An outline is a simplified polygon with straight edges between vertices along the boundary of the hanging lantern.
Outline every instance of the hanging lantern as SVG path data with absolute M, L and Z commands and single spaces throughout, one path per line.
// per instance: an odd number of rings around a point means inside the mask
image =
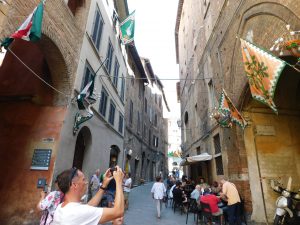
M 298 39 L 293 39 L 295 40 L 291 40 L 287 41 L 284 43 L 286 50 L 290 51 L 290 53 L 294 56 L 298 58 L 300 57 L 300 40 Z

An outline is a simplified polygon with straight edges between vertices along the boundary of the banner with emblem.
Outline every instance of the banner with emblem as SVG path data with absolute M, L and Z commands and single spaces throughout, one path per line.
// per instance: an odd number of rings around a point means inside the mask
M 240 113 L 233 104 L 232 102 L 226 93 L 224 89 L 223 90 L 220 97 L 219 106 L 219 112 L 223 114 L 224 120 L 222 120 L 224 127 L 230 127 L 232 126 L 231 123 L 232 122 L 238 125 L 242 128 L 244 129 L 246 127 L 247 123 Z M 222 126 L 222 123 L 219 124 Z
M 120 30 L 121 40 L 124 45 L 131 44 L 134 40 L 135 22 L 135 11 L 131 13 L 124 21 L 120 23 Z
M 240 38 L 243 59 L 245 71 L 248 79 L 251 92 L 253 98 L 259 101 L 268 106 L 277 114 L 278 112 L 276 108 L 275 104 L 273 100 L 277 83 L 280 76 L 286 64 L 286 62 L 278 58 L 247 41 Z

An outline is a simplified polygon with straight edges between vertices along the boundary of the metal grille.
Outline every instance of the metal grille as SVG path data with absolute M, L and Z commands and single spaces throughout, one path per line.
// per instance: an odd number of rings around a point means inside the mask
M 219 134 L 218 134 L 213 137 L 214 141 L 215 154 L 221 153 L 221 149 L 220 138 Z
M 219 156 L 215 158 L 216 165 L 216 169 L 217 175 L 224 175 L 223 169 L 222 156 Z

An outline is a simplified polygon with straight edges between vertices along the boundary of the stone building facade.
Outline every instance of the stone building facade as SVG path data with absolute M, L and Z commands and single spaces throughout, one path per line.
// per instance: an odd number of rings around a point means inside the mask
M 167 171 L 167 128 L 166 119 L 163 118 L 163 87 L 159 79 L 154 73 L 149 60 L 139 57 L 135 47 L 129 47 L 129 63 L 135 76 L 130 79 L 127 83 L 126 92 L 126 100 L 125 121 L 126 126 L 124 142 L 124 146 L 126 150 L 125 170 L 130 171 L 134 180 L 134 184 L 138 185 L 143 181 L 152 181 L 161 171 L 164 176 Z M 131 152 L 130 156 L 126 153 Z
M 274 0 L 270 1 L 254 0 L 240 0 L 236 1 L 220 0 L 215 1 L 209 0 L 196 1 L 190 0 L 179 0 L 178 11 L 175 32 L 177 60 L 180 67 L 180 78 L 185 79 L 180 82 L 180 90 L 179 97 L 181 102 L 182 144 L 184 156 L 190 156 L 206 152 L 212 155 L 212 160 L 185 167 L 185 172 L 194 177 L 203 176 L 210 183 L 221 175 L 225 175 L 237 185 L 245 202 L 246 209 L 251 215 L 251 219 L 257 222 L 272 222 L 274 213 L 275 201 L 278 196 L 270 187 L 270 179 L 280 180 L 285 186 L 289 177 L 293 177 L 292 188 L 297 191 L 300 184 L 299 159 L 300 161 L 299 142 L 296 138 L 299 131 L 299 105 L 297 101 L 300 91 L 299 87 L 300 77 L 292 68 L 286 67 L 279 80 L 275 95 L 275 103 L 279 111 L 278 116 L 265 106 L 251 98 L 248 82 L 244 72 L 239 37 L 246 39 L 266 49 L 270 48 L 275 40 L 286 32 L 286 25 L 290 24 L 292 29 L 299 30 L 300 3 L 292 0 L 288 1 Z M 235 126 L 231 128 L 220 128 L 209 116 L 213 109 L 218 106 L 218 99 L 223 88 L 224 88 L 236 107 L 241 111 L 248 123 L 245 130 Z M 284 52 L 283 59 L 291 63 L 296 61 L 288 52 Z
M 76 95 L 93 79 L 95 80 L 94 85 L 94 92 L 100 97 L 92 107 L 94 114 L 93 118 L 82 124 L 79 131 L 74 136 L 70 132 L 74 123 L 74 116 L 78 112 L 76 103 L 70 106 L 62 135 L 61 148 L 59 152 L 59 157 L 56 161 L 55 173 L 58 173 L 64 169 L 74 166 L 81 169 L 90 178 L 96 169 L 100 169 L 101 173 L 106 171 L 107 168 L 117 165 L 122 165 L 123 159 L 124 113 L 126 78 L 128 74 L 124 56 L 126 52 L 120 42 L 117 28 L 118 24 L 114 24 L 114 15 L 117 15 L 115 1 L 100 1 L 94 0 L 91 3 L 81 48 L 74 88 Z

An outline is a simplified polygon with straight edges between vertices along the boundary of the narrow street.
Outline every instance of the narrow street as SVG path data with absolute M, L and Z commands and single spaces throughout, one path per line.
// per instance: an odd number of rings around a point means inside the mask
M 144 225 L 154 225 L 158 224 L 169 225 L 184 225 L 186 218 L 186 214 L 181 215 L 179 209 L 174 213 L 170 207 L 166 208 L 163 204 L 161 219 L 157 219 L 156 214 L 156 209 L 155 204 L 151 196 L 150 191 L 153 183 L 147 183 L 147 184 L 135 188 L 131 191 L 129 199 L 130 202 L 129 209 L 125 214 L 125 225 L 135 225 L 139 224 Z M 194 224 L 193 214 L 189 214 L 188 225 Z

